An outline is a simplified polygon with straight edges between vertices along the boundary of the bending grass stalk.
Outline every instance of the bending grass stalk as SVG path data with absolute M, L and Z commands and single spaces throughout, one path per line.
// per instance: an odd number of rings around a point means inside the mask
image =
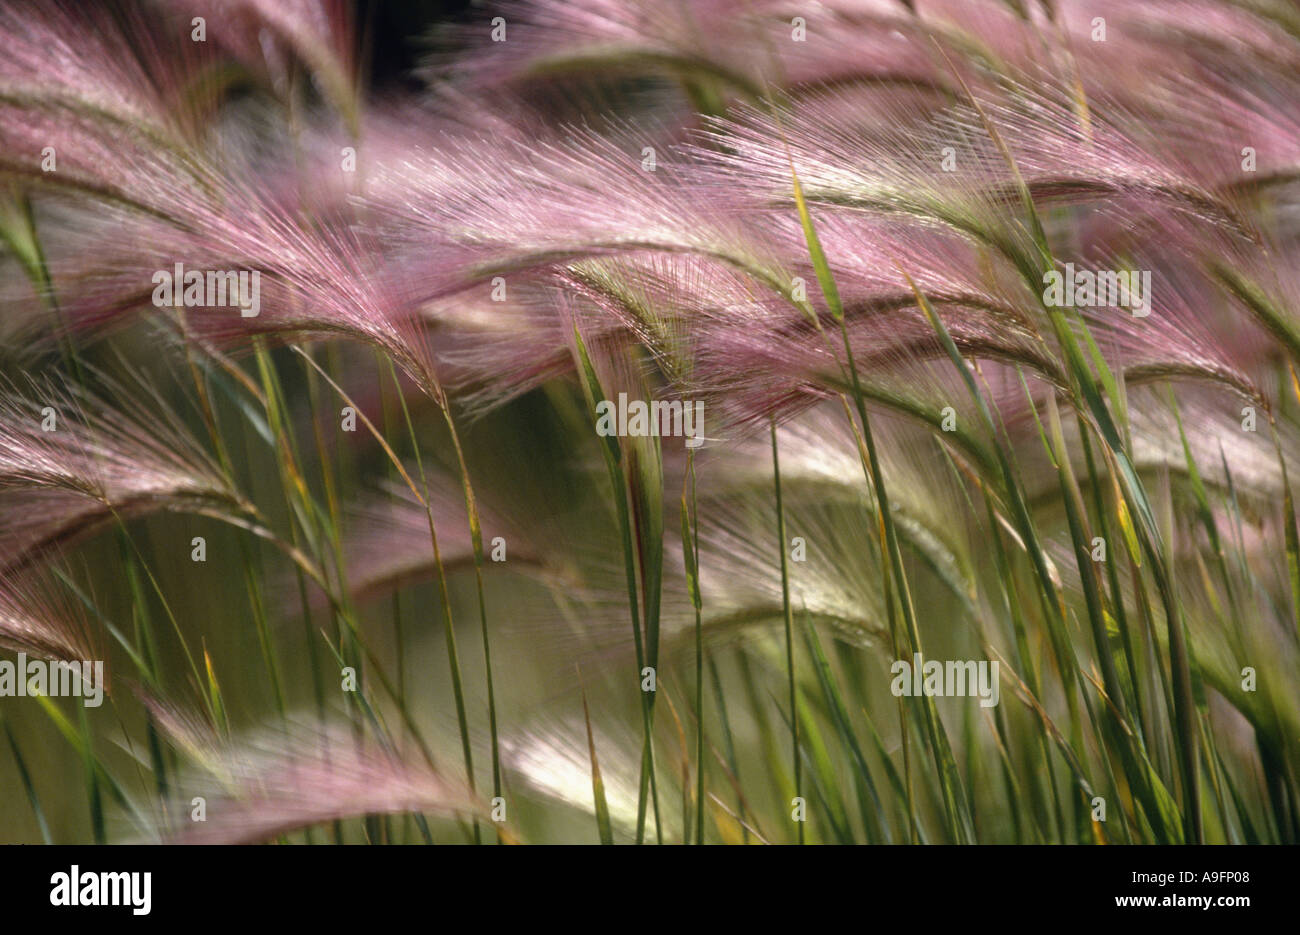
M 894 594 L 883 516 L 877 508 L 875 518 L 875 541 L 877 542 L 883 601 L 886 611 L 892 651 L 896 659 L 912 657 L 912 651 L 902 652 L 898 629 L 898 607 Z M 897 699 L 898 719 L 903 758 L 903 770 L 904 780 L 900 787 L 907 811 L 908 844 L 912 844 L 922 837 L 915 805 L 914 787 L 912 782 L 910 733 L 907 706 L 900 695 Z M 864 478 L 870 475 L 869 458 L 862 434 L 853 418 L 846 395 L 841 394 L 840 399 L 848 423 L 852 431 Z
M 1183 835 L 1189 842 L 1204 843 L 1199 790 L 1199 757 L 1190 658 L 1185 636 L 1183 616 L 1168 570 L 1169 559 L 1162 544 L 1148 498 L 1125 449 L 1121 434 L 1095 383 L 1098 378 L 1114 401 L 1123 399 L 1113 376 L 1081 316 L 1078 325 L 1098 374 L 1095 379 L 1060 308 L 1044 305 L 1059 344 L 1064 352 L 1076 388 L 1090 412 L 1105 446 L 1104 453 L 1113 470 L 1121 477 L 1126 500 L 1136 516 L 1142 532 L 1141 545 L 1151 561 L 1152 573 L 1165 610 L 1174 688 L 1174 706 L 1180 769 L 1187 804 L 1183 812 Z M 1042 273 L 1056 264 L 1031 194 L 1005 142 L 961 76 L 948 62 L 993 142 L 1008 167 L 1019 192 L 1038 257 L 1036 262 L 1014 250 L 1011 257 L 1035 292 Z M 932 322 L 938 320 L 932 306 L 925 309 Z M 1254 296 L 1238 295 L 1249 302 Z
M 893 520 L 879 466 L 864 400 L 864 392 L 854 360 L 845 322 L 844 308 L 829 263 L 821 246 L 791 154 L 787 148 L 794 198 L 806 244 L 826 304 L 840 327 L 852 392 L 861 424 L 861 432 L 855 424 L 845 402 L 846 414 L 855 436 L 867 481 L 876 493 L 875 503 L 882 548 L 882 565 L 887 557 L 891 573 L 898 579 L 900 604 L 904 611 L 915 652 L 921 652 L 919 633 L 917 629 Z M 957 816 L 958 804 L 968 801 L 952 787 L 961 782 L 932 700 L 928 696 L 922 702 L 928 739 L 938 767 L 949 829 L 954 839 L 973 840 L 973 826 L 967 810 L 963 808 L 961 822 Z M 911 791 L 905 712 L 900 698 L 900 725 L 903 737 L 909 818 L 909 841 L 917 827 Z M 799 305 L 825 340 L 830 351 L 835 351 L 815 309 L 805 303 Z M 886 573 L 886 601 L 893 627 L 893 605 L 888 596 L 890 590 Z M 773 117 L 780 126 L 779 112 L 772 108 Z
M 1151 735 L 1151 729 L 1145 718 L 1137 658 L 1118 576 L 1117 562 L 1107 561 L 1106 566 L 1107 582 L 1109 586 L 1116 625 L 1121 635 L 1132 695 L 1129 701 L 1133 712 L 1130 725 L 1137 731 L 1136 739 L 1140 748 L 1145 746 L 1145 738 Z M 1100 533 L 1103 541 L 1111 541 L 1103 488 L 1094 463 L 1091 446 L 1086 432 L 1080 435 L 1094 500 L 1094 507 L 1098 520 Z
M 827 307 L 839 325 L 855 402 L 861 424 L 860 453 L 864 440 L 868 456 L 863 470 L 876 494 L 875 503 L 891 568 L 899 587 L 899 597 L 915 652 L 921 653 L 920 640 L 895 529 L 867 415 L 861 383 L 854 361 L 845 323 L 844 308 L 828 260 L 821 246 L 781 124 L 779 111 L 769 103 L 769 110 L 781 134 L 790 170 L 793 194 L 807 248 Z M 932 698 L 926 697 L 922 701 L 926 731 L 938 769 L 949 830 L 954 840 L 974 840 L 974 827 L 966 805 L 968 798 L 960 789 L 961 781 Z M 796 304 L 810 319 L 833 352 L 816 310 L 806 302 Z
M 497 717 L 483 575 L 483 560 L 482 537 L 480 519 L 464 453 L 450 408 L 444 401 L 442 410 L 451 438 L 461 478 L 470 528 L 474 561 L 476 590 L 479 609 L 480 627 L 484 657 L 490 740 L 492 751 L 492 770 L 494 797 L 502 796 L 501 766 Z
M 394 641 L 396 657 L 398 691 L 402 698 L 406 698 L 406 682 L 405 637 L 403 631 L 403 617 L 401 591 L 394 589 L 392 596 L 392 616 L 394 628 Z M 387 387 L 381 381 L 380 392 L 382 425 L 385 434 L 393 434 L 396 415 L 391 411 L 391 399 Z M 398 477 L 390 462 L 387 466 L 389 482 L 397 483 Z M 377 349 L 375 355 L 377 367 L 382 367 L 384 357 Z
M 417 486 L 387 441 L 361 409 L 357 407 L 346 392 L 301 348 L 293 348 L 355 412 L 362 423 L 381 446 L 394 468 L 401 476 L 418 501 L 424 506 L 428 521 L 448 645 L 448 657 L 455 703 L 468 784 L 472 792 L 476 792 L 476 788 L 463 687 L 446 575 L 442 559 L 430 503 L 428 481 L 410 413 L 403 396 L 398 393 L 422 484 Z M 390 375 L 395 385 L 399 386 L 396 370 L 389 358 Z M 473 835 L 476 843 L 480 841 L 480 828 L 475 817 Z
M 304 505 L 308 514 L 317 519 L 318 535 L 329 541 L 338 593 L 349 603 L 351 597 L 342 545 L 342 522 L 331 457 L 325 442 L 319 414 L 319 390 L 316 371 L 304 363 L 302 368 L 307 382 L 309 415 L 325 499 L 327 513 L 323 515 L 314 500 Z M 363 819 L 367 838 L 372 841 L 378 836 L 380 820 L 367 814 Z M 401 680 L 402 671 L 399 657 L 399 672 L 398 705 L 405 706 L 406 698 Z M 363 732 L 363 725 L 359 718 L 354 718 L 354 733 L 359 742 Z M 350 692 L 345 699 L 350 708 L 355 702 L 365 704 L 364 694 L 355 699 Z M 359 675 L 362 671 L 361 660 L 355 657 L 350 663 Z M 391 816 L 383 815 L 382 822 L 386 833 Z M 310 353 L 304 349 L 301 359 L 305 361 L 311 359 Z M 357 656 L 355 643 L 349 645 L 351 656 Z M 336 356 L 330 355 L 334 370 L 338 369 Z M 337 833 L 341 823 L 335 823 Z
M 187 366 L 198 397 L 200 410 L 226 481 L 232 489 L 236 488 L 233 464 L 221 433 L 204 378 L 198 367 L 194 354 L 194 345 L 185 320 L 183 308 L 174 308 L 184 347 Z M 241 562 L 261 648 L 270 675 L 273 692 L 281 719 L 286 717 L 286 704 L 279 674 L 270 642 L 260 578 L 254 575 L 247 543 L 241 538 L 239 546 Z M 323 712 L 323 688 L 314 661 L 313 641 L 308 638 L 307 643 L 318 709 Z M 310 635 L 310 612 L 306 600 L 305 583 L 300 570 L 296 570 L 300 593 L 303 599 L 303 610 Z M 297 528 L 292 526 L 291 531 L 296 542 Z M 264 402 L 269 406 L 272 399 L 268 394 Z M 286 496 L 290 492 L 285 485 Z
M 485 684 L 487 696 L 494 796 L 499 798 L 502 794 L 500 747 L 483 574 L 483 550 L 480 518 L 464 452 L 449 401 L 432 365 L 424 368 L 432 384 L 433 399 L 443 416 L 455 454 L 464 496 L 474 559 L 476 591 L 485 669 Z M 420 468 L 421 480 L 425 480 L 423 464 L 419 461 L 418 446 L 408 408 L 401 394 L 395 366 L 391 358 L 386 356 L 394 385 L 397 389 Z M 432 533 L 432 514 L 430 510 L 429 517 Z
M 855 772 L 854 777 L 860 815 L 870 839 L 892 843 L 881 802 L 864 754 L 853 729 L 848 710 L 839 687 L 837 678 L 832 670 L 813 625 L 805 620 L 804 633 L 805 641 L 814 662 L 814 671 L 824 696 L 842 745 L 851 756 Z
M 610 845 L 614 844 L 610 816 L 606 794 L 597 756 L 586 694 L 584 686 L 581 693 L 591 769 L 594 808 L 601 845 Z
M 695 843 L 702 846 L 704 831 L 705 786 L 703 680 L 703 658 L 702 602 L 699 583 L 698 503 L 697 499 L 694 451 L 688 449 L 686 478 L 684 478 L 681 508 L 683 552 L 688 588 L 695 615 L 695 692 L 696 738 L 695 752 L 696 768 L 696 808 Z M 690 491 L 689 511 L 687 500 L 687 485 Z
M 427 476 L 410 412 L 403 397 L 401 402 L 423 490 L 420 498 L 424 504 L 439 587 L 440 603 L 444 619 L 449 665 L 467 780 L 471 793 L 477 792 L 464 692 L 455 627 L 450 600 L 448 582 L 441 554 L 433 513 Z M 473 827 L 473 843 L 481 843 L 480 827 L 476 818 Z M 394 384 L 400 387 L 396 371 L 390 360 L 390 374 Z
M 915 292 L 918 302 L 934 329 L 939 335 L 952 361 L 961 374 L 972 397 L 976 402 L 990 432 L 997 438 L 997 431 L 984 396 L 979 390 L 964 361 L 933 307 L 905 271 L 900 270 Z M 1005 483 L 1019 522 L 1024 526 L 1028 546 L 1041 563 L 1041 551 L 1037 545 L 1020 490 L 1007 461 L 1002 445 L 998 443 L 996 450 L 1004 472 Z M 1128 759 L 1129 749 L 1126 743 L 1121 742 L 1121 753 L 1126 759 L 1127 771 L 1156 828 L 1161 829 L 1160 811 L 1151 782 L 1156 780 L 1153 776 L 1145 776 L 1135 763 Z M 1109 662 L 1112 668 L 1108 678 L 1108 690 L 1116 693 L 1113 704 L 1122 704 L 1122 696 L 1118 695 L 1117 682 L 1113 670 L 1113 661 L 1109 657 L 1109 651 L 1104 642 L 1104 623 L 1100 623 L 1101 635 L 1099 639 L 1099 651 L 1104 654 L 1103 665 Z M 1049 454 L 1060 470 L 1066 455 L 1062 441 L 1058 438 L 1055 452 L 1049 445 Z M 1073 501 L 1067 496 L 1067 507 L 1079 504 L 1070 528 L 1074 531 L 1082 510 L 1077 491 L 1077 485 L 1070 484 L 1074 494 Z M 1089 609 L 1100 614 L 1100 603 L 1094 590 L 1089 597 Z M 1132 732 L 1123 715 L 1117 711 L 1117 717 L 1125 723 L 1125 730 Z M 1091 584 L 1095 586 L 1095 580 L 1084 578 L 1085 589 Z M 1191 830 L 1191 826 L 1185 813 L 1185 833 Z M 1077 736 L 1072 745 L 1078 750 L 1079 742 Z M 1194 826 L 1199 829 L 1199 810 Z M 1059 417 L 1054 430 L 1059 434 Z M 1072 663 L 1077 669 L 1077 664 L 1069 654 Z M 1062 665 L 1062 675 L 1068 670 Z M 1189 791 L 1194 796 L 1194 786 Z
M 649 440 L 637 439 L 629 443 L 627 449 L 627 484 L 642 597 L 646 666 L 657 676 L 659 669 L 659 634 L 664 542 L 663 521 L 663 482 L 662 453 L 659 438 Z M 662 844 L 662 827 L 658 805 L 657 777 L 651 761 L 650 766 L 650 791 L 656 819 L 656 840 Z M 652 727 L 657 691 L 644 692 L 650 709 Z
M 1004 609 L 1012 621 L 1017 657 L 1027 684 L 1027 690 L 1036 697 L 1041 694 L 1037 672 L 1029 646 L 1028 635 L 1015 577 L 1002 542 L 1002 533 L 996 518 L 991 493 L 981 484 L 988 522 L 989 534 L 994 546 L 994 552 L 1003 598 Z M 1046 785 L 1050 792 L 1058 836 L 1065 826 L 1049 738 L 1041 731 L 1036 734 L 1038 751 L 1046 765 Z M 1045 815 L 1045 799 L 1040 784 L 1036 783 L 1031 786 L 1037 797 L 1035 803 Z M 999 723 L 1006 717 L 999 711 Z
M 43 843 L 48 845 L 53 843 L 46 818 L 24 759 L 8 722 L 0 718 L 0 724 L 3 724 L 7 741 L 14 758 L 26 796 L 34 814 Z
M 846 326 L 843 307 L 829 263 L 821 246 L 791 157 L 790 168 L 796 204 L 807 247 L 827 306 L 838 324 L 867 456 L 867 479 L 875 494 L 876 511 L 884 530 L 886 550 L 898 590 L 898 596 L 914 651 L 922 654 L 921 642 L 893 518 Z M 974 830 L 961 780 L 933 700 L 928 696 L 921 700 L 927 737 L 938 770 L 949 831 L 954 841 L 974 841 Z
M 646 662 L 645 648 L 642 637 L 631 519 L 622 464 L 622 451 L 615 436 L 605 436 L 600 446 L 605 463 L 615 506 L 624 558 L 625 576 L 632 625 L 636 665 L 636 683 L 639 688 Z M 657 830 L 659 826 L 657 795 L 654 782 L 652 693 L 640 691 L 643 734 L 643 748 L 639 783 L 636 843 L 643 844 L 648 795 L 653 798 Z M 580 332 L 575 321 L 573 333 L 582 374 L 581 386 L 590 412 L 594 415 L 597 400 L 606 398 Z
M 775 503 L 781 576 L 783 617 L 784 621 L 792 751 L 794 785 L 796 797 L 803 802 L 802 775 L 799 736 L 799 718 L 794 667 L 793 622 L 789 590 L 788 558 L 786 552 L 786 534 L 780 477 L 779 456 L 775 419 L 769 422 L 773 462 Z M 798 844 L 805 844 L 805 821 L 798 822 Z
M 742 843 L 749 844 L 749 829 L 746 820 L 747 805 L 740 787 L 739 768 L 734 739 L 731 729 L 724 691 L 716 659 L 711 655 L 708 661 L 709 675 L 723 740 L 724 750 L 720 753 L 715 750 L 715 758 L 719 759 L 736 794 L 737 806 L 736 819 L 741 828 Z M 710 798 L 717 802 L 717 796 L 710 794 Z
M 1049 423 L 1053 441 L 1057 450 L 1058 473 L 1068 525 L 1073 543 L 1090 626 L 1101 670 L 1106 703 L 1104 724 L 1108 729 L 1103 731 L 1094 726 L 1095 731 L 1117 748 L 1128 783 L 1142 803 L 1153 826 L 1160 834 L 1161 817 L 1151 787 L 1150 777 L 1140 768 L 1131 743 L 1139 734 L 1128 712 L 1109 643 L 1098 578 L 1090 557 L 1088 532 L 1084 527 L 1085 519 L 1083 502 L 1066 449 L 1060 419 L 1053 396 L 1048 396 Z
M 397 703 L 405 724 L 419 744 L 426 761 L 433 765 L 432 757 L 400 695 L 388 679 L 377 659 L 361 640 L 354 621 L 352 611 L 344 602 L 344 598 L 336 595 L 321 571 L 296 549 L 288 548 L 275 536 L 257 528 L 250 529 L 278 545 L 323 589 L 331 604 L 371 662 L 385 690 Z M 431 510 L 427 496 L 427 482 L 423 494 L 382 434 L 342 388 L 308 355 L 301 348 L 291 346 L 357 414 L 358 418 L 376 440 L 419 503 L 424 506 L 429 519 L 435 552 L 435 562 L 441 580 L 445 582 L 445 574 L 436 543 L 436 531 L 433 527 Z M 409 413 L 403 400 L 403 409 L 415 449 L 415 456 L 424 480 L 423 466 Z M 461 721 L 463 747 L 467 745 L 467 722 Z M 453 674 L 453 689 L 458 685 L 459 668 L 457 664 Z M 473 784 L 473 772 L 469 770 L 469 782 Z

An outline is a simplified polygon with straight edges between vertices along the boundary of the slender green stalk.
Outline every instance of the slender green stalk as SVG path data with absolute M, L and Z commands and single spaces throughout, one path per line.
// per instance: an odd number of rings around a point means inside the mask
M 769 422 L 773 463 L 775 506 L 777 522 L 778 549 L 781 573 L 782 604 L 784 621 L 788 688 L 789 694 L 793 776 L 795 793 L 800 802 L 804 803 L 802 777 L 794 657 L 793 620 L 790 597 L 785 518 L 782 495 L 777 434 L 775 419 Z M 806 820 L 797 821 L 798 843 L 804 845 Z
M 611 822 L 606 794 L 597 756 L 585 688 L 582 693 L 583 710 L 591 768 L 594 808 L 601 845 L 610 845 L 614 844 Z
M 646 648 L 643 640 L 637 586 L 638 579 L 632 531 L 632 524 L 626 489 L 622 451 L 617 438 L 607 435 L 601 445 L 615 507 L 624 559 L 625 578 L 632 625 L 636 665 L 636 683 L 640 686 L 647 664 Z M 648 799 L 653 799 L 657 828 L 659 827 L 657 797 L 654 793 L 653 722 L 652 693 L 640 690 L 643 736 L 641 767 L 639 783 L 636 843 L 643 844 Z M 593 419 L 597 400 L 606 398 L 580 332 L 575 322 L 574 339 L 582 374 L 582 388 Z
M 390 358 L 390 376 L 397 387 L 419 474 L 437 577 L 440 601 L 444 622 L 451 679 L 467 779 L 471 792 L 477 791 L 462 677 L 447 577 L 441 554 L 432 508 L 430 489 L 409 409 L 400 393 L 400 383 Z M 476 819 L 473 830 L 475 843 L 480 843 L 481 837 L 479 825 Z
M 705 762 L 704 758 L 705 732 L 703 693 L 704 648 L 703 643 L 702 604 L 699 581 L 698 509 L 694 451 L 688 449 L 686 475 L 684 482 L 681 507 L 682 521 L 682 541 L 686 576 L 695 619 L 695 641 L 696 787 L 695 794 L 696 808 L 695 841 L 697 845 L 703 845 L 705 797 Z M 689 484 L 689 509 L 686 489 Z

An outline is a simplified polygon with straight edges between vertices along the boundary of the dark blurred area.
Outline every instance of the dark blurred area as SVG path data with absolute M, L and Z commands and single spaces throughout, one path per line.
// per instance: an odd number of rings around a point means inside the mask
M 355 0 L 357 20 L 365 37 L 371 87 L 379 90 L 407 85 L 419 85 L 411 77 L 412 70 L 429 47 L 429 35 L 441 24 L 462 22 L 484 14 L 487 8 L 481 3 L 473 3 L 468 0 Z

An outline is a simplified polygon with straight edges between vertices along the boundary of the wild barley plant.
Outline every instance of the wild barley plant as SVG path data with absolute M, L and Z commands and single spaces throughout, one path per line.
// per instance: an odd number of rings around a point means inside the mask
M 1296 842 L 1300 837 L 1300 548 L 1289 476 L 1300 472 L 1300 123 L 1300 11 L 1285 0 L 1023 2 L 539 0 L 495 5 L 425 38 L 415 74 L 372 88 L 372 12 L 329 0 L 7 4 L 0 8 L 0 150 L 4 352 L 0 420 L 0 712 L 4 733 L 2 837 L 7 841 L 348 842 Z M 104 661 L 105 704 L 89 707 L 81 680 L 28 679 L 36 664 Z

